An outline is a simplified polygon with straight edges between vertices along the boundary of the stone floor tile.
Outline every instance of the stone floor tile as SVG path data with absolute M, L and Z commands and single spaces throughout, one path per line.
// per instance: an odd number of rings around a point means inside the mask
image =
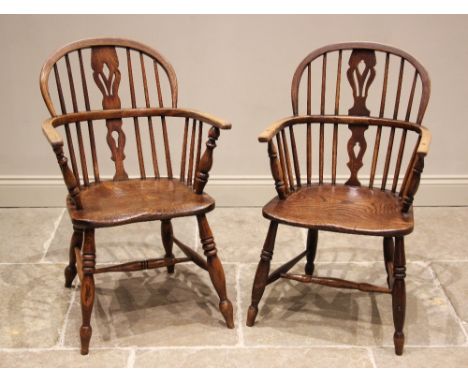
M 245 328 L 244 332 L 245 344 L 252 345 L 349 345 L 381 346 L 393 344 L 393 325 L 391 303 L 391 295 L 375 294 L 303 284 L 286 280 L 280 280 L 267 288 L 261 303 L 256 325 L 252 328 Z M 431 270 L 423 263 L 409 263 L 407 271 L 407 310 L 405 330 L 407 344 L 420 345 L 458 345 L 465 343 L 465 336 L 441 289 L 434 281 Z M 322 276 L 346 278 L 351 280 L 375 283 L 384 286 L 385 274 L 382 264 L 370 263 L 360 264 L 317 264 L 316 275 Z M 242 265 L 241 270 L 242 302 L 242 316 L 245 317 L 247 308 L 250 302 L 250 289 L 244 285 L 251 286 L 256 266 Z M 292 270 L 292 272 L 301 272 L 302 268 Z
M 468 260 L 468 253 L 465 248 L 468 248 L 468 235 L 466 235 L 466 231 L 468 224 L 468 207 L 415 207 L 415 229 L 413 233 L 409 235 L 406 242 L 408 250 L 408 260 Z
M 118 346 L 170 346 L 233 345 L 237 343 L 237 330 L 227 329 L 218 308 L 218 299 L 207 272 L 194 265 L 178 264 L 173 275 L 168 275 L 165 269 L 153 270 L 129 274 L 119 273 L 97 275 L 96 280 L 96 298 L 92 318 L 93 335 L 91 340 L 90 349 L 101 347 Z M 65 336 L 65 346 L 79 346 L 79 330 L 81 323 L 81 314 L 79 298 L 77 298 L 71 310 Z M 226 265 L 224 268 L 226 273 L 228 295 L 236 310 L 236 265 Z
M 261 208 L 218 208 L 208 215 L 208 219 L 212 228 L 221 258 L 225 261 L 230 262 L 257 263 L 260 259 L 260 255 L 269 225 L 269 220 L 263 218 Z M 278 229 L 274 256 L 275 260 L 288 260 L 305 250 L 305 229 L 298 228 L 284 225 L 280 225 Z
M 464 322 L 468 323 L 468 303 L 467 299 L 468 293 L 468 262 L 433 262 L 431 265 L 435 273 L 457 314 Z
M 358 348 L 288 348 L 284 347 L 264 348 L 247 348 L 193 349 L 166 349 L 146 351 L 136 351 L 135 367 L 226 367 L 230 368 L 245 367 L 267 368 L 277 367 L 288 368 L 299 367 L 303 368 L 310 367 L 373 367 L 366 349 Z
M 43 264 L 19 265 L 0 265 L 0 348 L 43 348 L 53 346 L 57 343 L 70 302 L 72 290 L 64 288 L 63 267 L 59 265 Z
M 52 234 L 55 228 L 56 223 L 64 209 L 56 208 L 2 208 L 0 211 L 0 263 L 7 263 L 38 262 L 43 256 Z
M 373 348 L 374 357 L 377 367 L 393 368 L 398 367 L 410 367 L 423 368 L 427 367 L 436 368 L 441 368 L 468 367 L 468 347 L 433 347 L 429 348 L 421 347 L 406 347 L 403 356 L 395 356 L 393 347 L 387 347 L 383 348 Z
M 164 256 L 164 249 L 161 241 L 160 228 L 161 223 L 158 221 L 153 221 L 108 228 L 96 229 L 96 238 L 97 263 L 125 262 L 130 261 Z M 45 258 L 46 261 L 64 263 L 68 262 L 68 250 L 71 236 L 73 231 L 71 222 L 67 213 L 65 213 Z M 190 218 L 184 218 L 172 219 L 174 235 L 180 240 L 194 249 L 195 244 L 196 226 L 196 220 L 194 216 Z M 181 251 L 174 244 L 174 253 L 176 256 L 181 255 Z
M 316 263 L 327 262 L 347 262 L 351 261 L 355 262 L 370 261 L 383 261 L 383 241 L 382 237 L 355 235 L 324 231 L 320 231 L 318 241 L 316 256 Z
M 415 207 L 415 231 L 407 236 L 405 242 L 407 261 L 454 260 L 468 260 L 468 252 L 464 249 L 468 248 L 468 237 L 465 233 L 468 222 L 468 208 L 461 207 L 453 208 L 427 207 Z M 352 261 L 381 261 L 383 257 L 383 245 L 381 237 L 353 235 L 321 231 L 319 237 L 316 261 L 321 262 Z M 448 227 L 442 230 L 441 227 Z
M 26 368 L 39 368 L 43 367 L 50 368 L 63 368 L 67 367 L 94 368 L 117 367 L 126 367 L 129 354 L 129 350 L 105 349 L 98 349 L 94 350 L 87 356 L 81 356 L 79 349 L 66 350 L 64 349 L 54 349 L 52 350 L 28 351 L 0 351 L 0 367 L 17 368 L 17 367 Z

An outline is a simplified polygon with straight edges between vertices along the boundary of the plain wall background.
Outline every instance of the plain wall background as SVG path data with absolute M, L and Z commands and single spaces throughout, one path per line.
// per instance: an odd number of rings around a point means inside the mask
M 0 147 L 0 178 L 31 177 L 60 175 L 52 152 L 41 132 L 40 124 L 49 115 L 39 93 L 38 78 L 41 65 L 51 53 L 65 44 L 78 39 L 101 36 L 123 37 L 138 40 L 159 50 L 174 66 L 179 80 L 179 106 L 202 110 L 231 121 L 234 129 L 221 135 L 212 174 L 241 177 L 270 175 L 265 145 L 257 143 L 257 135 L 273 121 L 292 114 L 290 99 L 290 86 L 294 69 L 309 52 L 323 45 L 342 41 L 363 40 L 379 42 L 399 47 L 413 55 L 427 68 L 432 80 L 432 95 L 424 123 L 433 133 L 433 142 L 426 162 L 425 175 L 468 178 L 468 157 L 466 150 L 468 139 L 468 51 L 468 16 L 382 15 L 264 15 L 144 15 L 140 16 L 82 15 L 11 16 L 1 15 L 0 20 L 1 59 L 0 64 L 0 110 L 2 117 Z

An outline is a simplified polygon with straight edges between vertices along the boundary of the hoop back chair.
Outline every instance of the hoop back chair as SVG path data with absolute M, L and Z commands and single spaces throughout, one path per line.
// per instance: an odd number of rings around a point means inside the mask
M 392 294 L 395 351 L 399 356 L 403 353 L 404 339 L 403 328 L 405 316 L 405 265 L 404 236 L 413 231 L 413 199 L 418 187 L 430 141 L 430 132 L 421 125 L 430 95 L 430 80 L 426 71 L 418 61 L 404 51 L 377 43 L 351 42 L 326 46 L 311 53 L 301 62 L 294 74 L 291 92 L 293 115 L 273 124 L 259 136 L 259 141 L 267 143 L 271 169 L 277 194 L 263 209 L 263 216 L 271 221 L 253 284 L 251 305 L 248 310 L 247 326 L 254 325 L 260 300 L 267 285 L 281 278 L 336 287 Z M 314 264 L 319 230 L 383 237 L 383 247 L 387 286 L 379 286 L 328 277 L 314 276 Z M 271 273 L 270 269 L 278 223 L 308 228 L 306 250 Z M 287 273 L 290 269 L 305 256 L 305 274 Z M 337 174 L 337 168 L 350 173 L 342 178 Z M 348 91 L 347 105 L 342 105 Z M 366 170 L 368 175 L 363 176 L 361 170 Z M 305 167 L 305 177 L 300 171 Z M 300 114 L 301 104 L 305 107 Z
M 172 274 L 176 263 L 191 261 L 208 272 L 220 300 L 219 308 L 229 328 L 233 328 L 233 314 L 232 305 L 227 296 L 224 272 L 206 216 L 215 206 L 214 200 L 204 192 L 213 160 L 213 152 L 221 129 L 231 129 L 230 124 L 210 115 L 177 107 L 178 90 L 176 74 L 170 63 L 156 50 L 134 41 L 111 38 L 98 38 L 74 42 L 60 49 L 49 58 L 42 68 L 40 79 L 40 87 L 43 98 L 52 117 L 43 123 L 42 128 L 55 153 L 68 191 L 67 206 L 74 230 L 70 243 L 69 263 L 65 270 L 65 286 L 70 288 L 77 273 L 81 282 L 82 325 L 80 331 L 82 354 L 87 354 L 92 331 L 90 321 L 95 291 L 94 274 L 121 271 L 125 272 L 165 267 Z M 96 269 L 95 229 L 160 219 L 162 240 L 165 253 L 164 258 L 150 259 Z M 205 258 L 174 237 L 171 218 L 196 215 Z M 130 157 L 132 152 L 140 174 L 133 177 L 129 174 L 126 157 Z M 173 142 L 180 143 L 180 171 L 173 167 L 176 145 L 170 143 L 171 132 Z M 64 142 L 57 131 L 59 127 L 65 131 L 68 159 L 64 152 Z M 176 258 L 173 253 L 174 242 L 187 257 Z M 101 164 L 107 158 L 104 169 L 114 175 L 106 178 L 101 175 Z M 206 134 L 203 130 L 205 123 L 209 126 L 205 148 L 203 143 Z M 54 86 L 56 91 L 55 103 L 51 91 Z M 170 107 L 164 107 L 168 97 Z

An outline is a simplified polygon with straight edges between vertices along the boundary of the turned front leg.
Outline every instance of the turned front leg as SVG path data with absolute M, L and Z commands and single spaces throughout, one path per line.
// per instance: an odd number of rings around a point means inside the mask
M 92 328 L 90 324 L 92 310 L 94 301 L 95 293 L 94 276 L 93 276 L 95 268 L 95 250 L 94 229 L 84 231 L 84 240 L 82 253 L 83 277 L 81 288 L 81 290 L 82 325 L 80 330 L 81 346 L 81 354 L 84 355 L 88 354 L 89 348 L 89 344 L 92 333 Z
M 267 235 L 260 258 L 256 273 L 252 290 L 252 297 L 251 304 L 248 310 L 247 322 L 247 326 L 253 326 L 258 312 L 258 305 L 263 295 L 267 282 L 270 269 L 270 264 L 273 254 L 274 246 L 278 224 L 277 222 L 271 221 Z
M 222 264 L 217 255 L 217 251 L 214 238 L 205 215 L 197 216 L 200 237 L 204 253 L 207 258 L 207 266 L 210 277 L 214 287 L 220 299 L 219 308 L 226 322 L 228 328 L 234 328 L 233 315 L 233 308 L 231 303 L 227 296 L 225 276 Z
M 73 229 L 74 231 L 72 235 L 70 244 L 69 253 L 69 263 L 66 267 L 64 271 L 65 279 L 65 287 L 71 288 L 73 281 L 77 274 L 76 261 L 76 256 L 75 252 L 76 248 L 81 249 L 83 241 L 83 231 L 78 229 L 74 227 Z
M 398 355 L 402 355 L 403 351 L 405 337 L 404 336 L 403 330 L 405 318 L 406 298 L 405 280 L 406 274 L 406 268 L 404 244 L 404 237 L 396 237 L 395 240 L 394 269 L 394 282 L 392 290 L 392 298 L 393 316 L 395 332 L 394 333 L 394 339 L 395 353 Z
M 318 240 L 318 230 L 313 229 L 309 229 L 308 231 L 306 248 L 307 252 L 306 256 L 307 262 L 305 268 L 305 274 L 309 275 L 313 275 L 314 269 L 314 262 L 316 255 L 317 246 Z
M 174 258 L 173 251 L 173 230 L 172 225 L 170 220 L 163 220 L 161 223 L 161 235 L 163 244 L 165 251 L 165 258 L 170 259 Z M 175 273 L 174 272 L 175 265 L 170 265 L 166 267 L 169 274 Z

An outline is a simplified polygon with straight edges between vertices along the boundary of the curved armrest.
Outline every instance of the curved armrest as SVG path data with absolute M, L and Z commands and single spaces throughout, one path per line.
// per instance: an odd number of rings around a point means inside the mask
M 258 136 L 258 140 L 261 142 L 268 142 L 279 132 L 285 127 L 291 126 L 296 124 L 313 123 L 360 125 L 370 125 L 396 127 L 414 131 L 420 134 L 422 138 L 420 147 L 422 151 L 427 151 L 430 143 L 430 133 L 424 126 L 409 122 L 385 118 L 369 117 L 334 115 L 304 115 L 302 116 L 291 116 L 277 121 L 273 123 Z
M 417 148 L 417 152 L 418 154 L 427 155 L 430 145 L 432 136 L 429 130 L 423 126 L 419 126 L 420 130 L 420 140 L 419 144 Z
M 209 114 L 190 109 L 176 108 L 136 108 L 134 109 L 114 109 L 73 113 L 67 114 L 49 119 L 44 123 L 49 123 L 53 128 L 63 124 L 93 120 L 112 119 L 136 117 L 179 117 L 190 118 L 207 123 L 219 129 L 230 129 L 232 124 Z
M 53 148 L 57 147 L 58 146 L 63 146 L 63 140 L 59 133 L 58 133 L 53 125 L 53 119 L 55 118 L 50 118 L 43 122 L 42 129 L 43 132 L 49 142 Z

